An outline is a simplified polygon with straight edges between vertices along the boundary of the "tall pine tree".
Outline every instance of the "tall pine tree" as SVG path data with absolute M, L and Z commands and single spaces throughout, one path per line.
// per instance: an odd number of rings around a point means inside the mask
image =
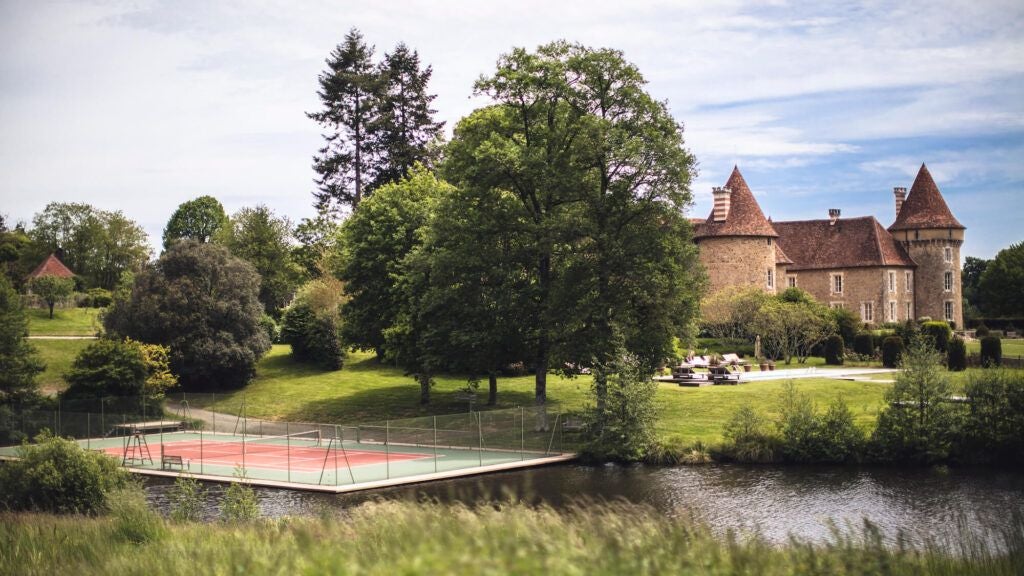
M 381 85 L 378 108 L 379 114 L 374 127 L 375 147 L 379 154 L 379 162 L 373 187 L 400 180 L 408 175 L 411 168 L 417 161 L 429 167 L 432 163 L 429 146 L 440 134 L 445 122 L 435 122 L 433 116 L 436 111 L 430 107 L 436 95 L 427 94 L 427 86 L 432 74 L 432 67 L 428 66 L 421 70 L 418 52 L 409 48 L 405 43 L 399 43 L 391 53 L 386 53 L 380 65 Z
M 314 193 L 317 210 L 337 211 L 346 207 L 356 208 L 363 196 L 366 184 L 374 179 L 374 154 L 370 147 L 372 140 L 371 128 L 378 115 L 379 73 L 372 60 L 374 48 L 366 44 L 361 33 L 354 27 L 326 60 L 327 68 L 319 77 L 320 88 L 318 95 L 323 105 L 323 110 L 306 114 L 326 129 L 324 145 L 314 158 L 313 167 L 318 176 L 316 180 L 319 189 Z

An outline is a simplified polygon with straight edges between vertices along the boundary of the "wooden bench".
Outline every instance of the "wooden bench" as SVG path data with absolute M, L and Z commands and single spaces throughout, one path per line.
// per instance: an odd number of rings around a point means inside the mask
M 189 467 L 189 463 L 183 459 L 180 455 L 175 455 L 163 454 L 161 458 L 162 462 L 161 468 L 165 470 L 169 469 L 173 466 L 175 466 L 180 470 L 184 470 Z

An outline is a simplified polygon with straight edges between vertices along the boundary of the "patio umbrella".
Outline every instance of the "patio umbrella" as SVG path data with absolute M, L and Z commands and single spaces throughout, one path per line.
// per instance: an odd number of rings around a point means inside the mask
M 754 357 L 759 359 L 762 355 L 761 344 L 761 339 L 760 335 L 757 335 L 755 340 Z

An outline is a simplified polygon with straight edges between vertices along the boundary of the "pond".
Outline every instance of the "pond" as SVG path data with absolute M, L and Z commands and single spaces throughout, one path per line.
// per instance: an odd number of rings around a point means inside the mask
M 913 541 L 925 539 L 950 542 L 960 534 L 959 526 L 964 526 L 973 534 L 996 545 L 1016 514 L 1024 515 L 1024 472 L 982 469 L 932 468 L 924 469 L 718 465 L 673 467 L 560 465 L 343 495 L 257 488 L 262 513 L 267 516 L 310 515 L 326 510 L 344 510 L 376 498 L 416 500 L 426 498 L 475 504 L 506 498 L 561 508 L 586 500 L 621 500 L 646 505 L 669 517 L 697 517 L 721 533 L 731 529 L 748 533 L 756 530 L 772 542 L 784 542 L 790 535 L 817 541 L 830 539 L 830 522 L 859 529 L 865 518 L 878 526 L 890 542 L 902 531 Z M 152 478 L 147 485 L 148 498 L 157 508 L 168 509 L 167 494 L 173 483 Z M 214 518 L 223 486 L 212 484 L 206 513 Z

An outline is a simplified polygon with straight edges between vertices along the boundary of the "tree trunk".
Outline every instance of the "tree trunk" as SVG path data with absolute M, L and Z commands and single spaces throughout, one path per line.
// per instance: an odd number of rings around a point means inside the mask
M 51 320 L 53 319 L 55 302 L 48 302 L 49 310 L 49 317 Z
M 497 377 L 496 372 L 492 371 L 489 374 L 489 379 L 488 398 L 487 405 L 492 406 L 496 405 L 497 397 Z
M 419 381 L 421 390 L 420 399 L 420 405 L 428 405 L 430 401 L 430 381 L 431 379 L 429 375 L 418 375 L 417 378 Z

